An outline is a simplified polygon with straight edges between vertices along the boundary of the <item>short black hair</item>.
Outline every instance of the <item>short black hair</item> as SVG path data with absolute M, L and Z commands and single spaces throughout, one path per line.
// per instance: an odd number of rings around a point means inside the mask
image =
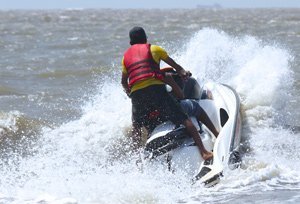
M 138 26 L 134 27 L 129 31 L 130 43 L 131 45 L 138 44 L 142 44 L 147 42 L 147 37 L 145 31 L 142 27 L 136 27 Z

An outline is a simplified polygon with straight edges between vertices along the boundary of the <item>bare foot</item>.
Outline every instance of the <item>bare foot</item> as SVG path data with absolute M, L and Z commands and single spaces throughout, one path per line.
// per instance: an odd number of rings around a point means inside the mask
M 205 160 L 211 159 L 213 157 L 213 153 L 211 152 L 204 152 L 206 153 L 202 153 L 202 158 Z

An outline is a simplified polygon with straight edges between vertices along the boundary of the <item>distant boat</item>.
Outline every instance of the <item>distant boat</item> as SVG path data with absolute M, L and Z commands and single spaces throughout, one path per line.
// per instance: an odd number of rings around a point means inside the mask
M 199 8 L 204 9 L 202 8 L 207 9 L 222 9 L 222 6 L 219 4 L 216 3 L 212 5 L 199 5 L 198 3 L 197 8 Z

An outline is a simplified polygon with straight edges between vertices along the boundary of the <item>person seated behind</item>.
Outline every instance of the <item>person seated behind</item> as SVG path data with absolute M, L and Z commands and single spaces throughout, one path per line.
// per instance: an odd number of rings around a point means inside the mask
M 152 45 L 147 43 L 147 37 L 143 28 L 139 27 L 135 27 L 130 30 L 129 34 L 131 47 L 128 48 L 125 53 L 122 60 L 122 76 L 121 83 L 126 94 L 131 98 L 132 104 L 132 122 L 133 127 L 132 134 L 136 144 L 141 141 L 141 128 L 148 124 L 149 116 L 165 120 L 169 120 L 176 124 L 183 124 L 194 140 L 204 160 L 212 158 L 213 154 L 205 149 L 200 136 L 196 128 L 192 122 L 182 110 L 180 106 L 168 93 L 165 88 L 165 77 L 161 72 L 159 66 L 161 59 L 175 69 L 181 78 L 187 78 L 187 72 L 170 57 L 165 50 L 158 46 Z
M 167 85 L 168 84 L 171 86 L 173 95 L 178 99 L 181 107 L 188 116 L 191 117 L 193 116 L 197 118 L 197 120 L 201 122 L 217 137 L 219 133 L 210 119 L 206 113 L 200 105 L 195 99 L 200 99 L 200 87 L 198 83 L 194 78 L 190 77 L 186 80 L 182 80 L 181 78 L 176 75 L 174 75 L 175 72 L 171 69 L 166 68 L 165 71 L 169 73 L 165 75 L 168 81 Z

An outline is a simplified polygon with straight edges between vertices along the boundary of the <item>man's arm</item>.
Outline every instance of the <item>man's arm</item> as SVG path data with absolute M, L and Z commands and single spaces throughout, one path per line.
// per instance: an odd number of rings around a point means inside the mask
M 167 84 L 171 86 L 172 87 L 172 91 L 175 96 L 179 99 L 184 99 L 184 94 L 182 90 L 178 85 L 173 78 L 171 73 L 166 73 L 163 81 Z
M 124 91 L 129 97 L 130 91 L 130 89 L 128 85 L 128 74 L 123 72 L 122 73 L 121 83 Z
M 181 77 L 184 79 L 187 79 L 185 78 L 189 77 L 190 73 L 186 71 L 178 64 L 170 57 L 169 56 L 165 59 L 163 59 L 163 61 L 172 67 L 176 69 L 176 71 L 179 75 Z

